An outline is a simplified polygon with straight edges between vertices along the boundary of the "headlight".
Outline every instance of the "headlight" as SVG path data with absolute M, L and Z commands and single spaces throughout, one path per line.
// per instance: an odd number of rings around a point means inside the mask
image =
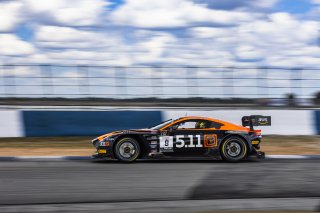
M 110 138 L 109 137 L 105 137 L 101 142 L 105 142 L 109 140 Z
M 110 142 L 114 140 L 114 138 L 108 137 L 104 138 L 101 142 L 100 140 L 100 146 L 110 146 Z
M 92 144 L 94 144 L 100 140 L 97 138 L 96 138 L 92 140 Z

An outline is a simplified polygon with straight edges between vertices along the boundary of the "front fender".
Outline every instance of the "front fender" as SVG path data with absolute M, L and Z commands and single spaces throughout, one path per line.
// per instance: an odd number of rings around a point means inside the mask
M 113 153 L 114 151 L 114 146 L 116 142 L 123 138 L 128 137 L 135 138 L 133 139 L 137 140 L 140 145 L 141 151 L 141 156 L 139 157 L 146 157 L 149 153 L 150 149 L 146 140 L 143 136 L 144 135 L 139 134 L 125 133 L 117 135 L 111 138 L 113 139 L 112 143 L 110 143 L 111 148 L 112 146 Z

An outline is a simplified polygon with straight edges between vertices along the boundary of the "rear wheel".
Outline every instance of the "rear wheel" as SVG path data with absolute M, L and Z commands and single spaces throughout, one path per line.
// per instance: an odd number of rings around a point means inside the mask
M 136 160 L 140 154 L 140 148 L 139 144 L 135 139 L 131 138 L 127 137 L 129 138 L 124 138 L 120 140 L 116 143 L 115 150 L 115 155 L 118 160 L 124 162 L 132 162 Z
M 245 141 L 241 138 L 236 136 L 232 136 L 223 141 L 221 148 L 221 154 L 224 160 L 231 162 L 237 162 L 242 160 L 246 158 L 248 149 Z

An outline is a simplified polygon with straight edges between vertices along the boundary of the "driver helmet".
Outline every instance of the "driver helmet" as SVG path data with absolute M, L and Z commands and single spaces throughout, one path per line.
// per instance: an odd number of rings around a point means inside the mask
M 199 129 L 206 128 L 206 123 L 203 121 L 199 121 L 198 123 L 197 121 L 196 128 L 201 128 Z

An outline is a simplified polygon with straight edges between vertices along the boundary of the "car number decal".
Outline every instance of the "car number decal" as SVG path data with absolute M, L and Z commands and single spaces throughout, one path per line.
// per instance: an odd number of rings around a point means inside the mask
M 173 152 L 173 136 L 161 136 L 160 139 L 160 151 L 167 152 Z
M 180 148 L 200 148 L 204 147 L 205 148 L 212 148 L 217 146 L 217 135 L 215 134 L 207 134 L 203 135 L 185 135 L 165 136 L 161 136 L 160 139 L 160 151 L 167 152 L 172 152 L 174 147 L 179 149 Z M 201 143 L 203 142 L 204 144 Z
M 202 147 L 201 140 L 201 135 L 188 135 L 187 137 L 184 135 L 176 135 L 176 147 L 178 148 L 182 148 L 184 147 L 189 148 Z M 185 144 L 185 140 L 186 138 L 189 142 L 189 144 Z M 196 142 L 194 141 L 194 137 L 197 137 Z

